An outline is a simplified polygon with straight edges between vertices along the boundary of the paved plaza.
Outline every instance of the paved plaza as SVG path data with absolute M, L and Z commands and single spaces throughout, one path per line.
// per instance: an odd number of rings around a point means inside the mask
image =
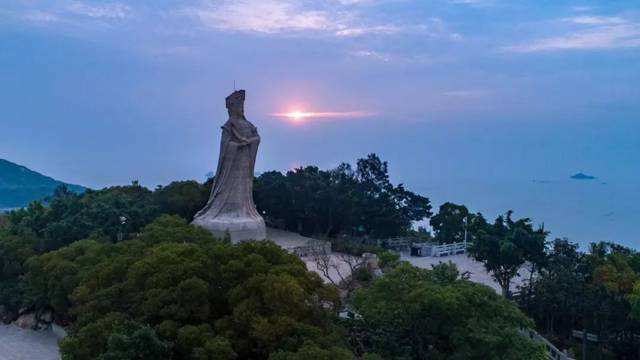
M 501 289 L 497 282 L 487 273 L 482 263 L 476 261 L 465 254 L 437 257 L 413 257 L 403 253 L 402 260 L 407 261 L 416 267 L 430 269 L 432 265 L 436 265 L 441 262 L 445 263 L 449 261 L 453 262 L 457 267 L 460 273 L 469 272 L 470 278 L 469 276 L 470 281 L 483 284 L 493 288 L 496 292 L 501 293 Z M 513 279 L 511 285 L 511 291 L 517 291 L 517 286 L 522 284 L 522 280 L 530 273 L 524 267 L 520 272 L 518 277 Z
M 46 331 L 39 331 L 25 330 L 12 325 L 8 325 L 0 324 L 0 360 L 59 360 L 58 347 L 58 338 L 50 330 Z

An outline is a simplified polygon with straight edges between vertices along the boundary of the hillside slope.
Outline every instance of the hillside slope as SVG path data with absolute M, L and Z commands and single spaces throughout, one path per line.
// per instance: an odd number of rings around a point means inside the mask
M 25 206 L 35 200 L 40 200 L 52 194 L 56 187 L 64 183 L 47 176 L 46 176 L 22 166 L 0 158 L 0 210 L 4 209 L 17 208 Z M 76 192 L 82 192 L 86 189 L 80 185 L 69 185 L 69 190 Z

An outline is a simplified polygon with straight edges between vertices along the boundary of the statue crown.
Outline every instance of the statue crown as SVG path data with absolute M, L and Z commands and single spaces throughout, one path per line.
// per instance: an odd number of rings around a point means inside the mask
M 240 102 L 240 103 L 244 102 L 245 98 L 245 90 L 241 89 L 243 90 L 239 90 L 235 91 L 226 98 L 227 103 L 236 103 Z

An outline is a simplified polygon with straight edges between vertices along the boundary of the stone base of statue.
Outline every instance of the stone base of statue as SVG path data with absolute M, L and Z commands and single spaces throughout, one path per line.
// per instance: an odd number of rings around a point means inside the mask
M 193 223 L 210 231 L 217 237 L 222 238 L 228 233 L 234 243 L 250 240 L 263 240 L 266 236 L 266 229 L 264 221 L 256 209 L 253 199 L 253 185 L 255 164 L 260 138 L 257 129 L 244 115 L 245 90 L 235 91 L 226 98 L 226 106 L 230 117 L 222 127 L 222 133 L 218 165 L 208 204 L 195 215 Z
M 209 230 L 215 237 L 223 239 L 228 233 L 233 244 L 243 241 L 256 240 L 264 240 L 266 237 L 266 229 L 264 221 L 262 217 L 256 218 L 239 218 L 219 217 L 211 218 L 205 215 L 194 219 L 193 224 Z

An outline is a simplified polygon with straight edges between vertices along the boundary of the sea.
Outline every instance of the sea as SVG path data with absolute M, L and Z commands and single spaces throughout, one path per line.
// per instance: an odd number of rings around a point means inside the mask
M 579 244 L 583 250 L 588 249 L 590 243 L 604 241 L 617 243 L 640 251 L 640 190 L 637 183 L 621 181 L 578 180 L 568 177 L 564 179 L 497 180 L 487 181 L 476 179 L 467 182 L 459 180 L 455 182 L 436 181 L 414 185 L 418 193 L 428 194 L 436 212 L 438 206 L 444 202 L 449 201 L 466 205 L 472 212 L 480 212 L 489 220 L 493 220 L 498 215 L 510 210 L 514 211 L 513 218 L 530 218 L 534 226 L 543 226 L 549 233 L 549 240 L 556 238 L 566 238 Z

